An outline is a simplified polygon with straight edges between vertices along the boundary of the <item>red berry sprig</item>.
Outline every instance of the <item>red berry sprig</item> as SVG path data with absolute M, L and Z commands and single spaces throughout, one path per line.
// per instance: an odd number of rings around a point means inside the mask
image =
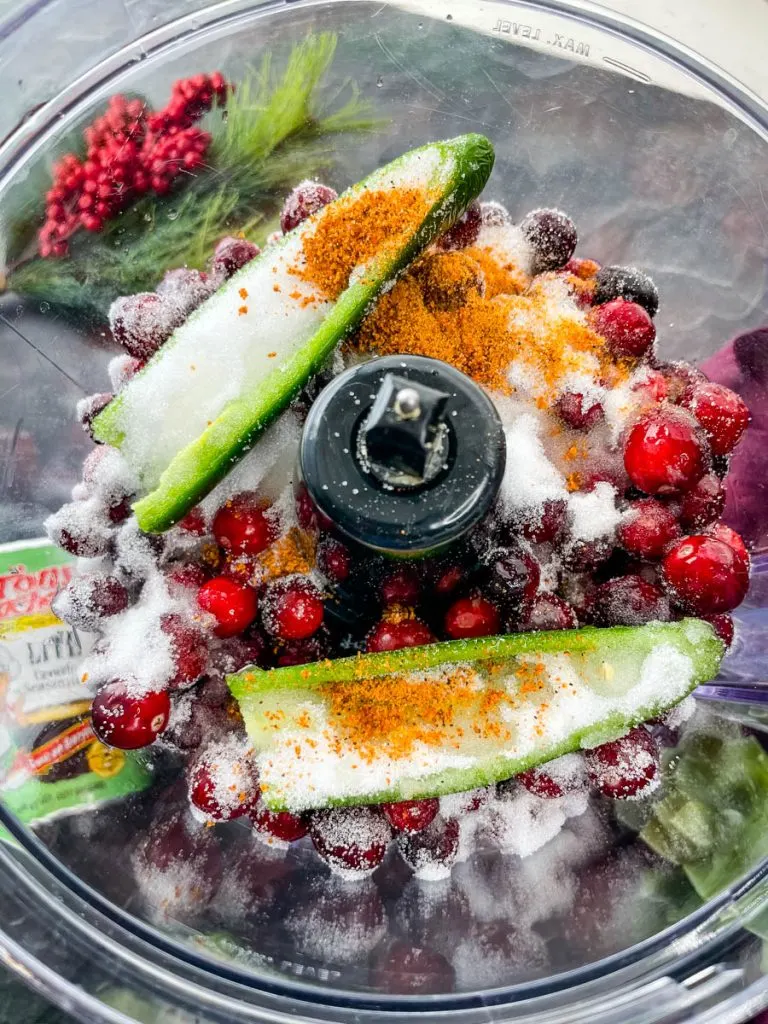
M 168 105 L 153 113 L 141 99 L 128 100 L 122 95 L 112 96 L 104 113 L 83 131 L 86 153 L 84 161 L 74 154 L 67 154 L 54 166 L 52 186 L 46 194 L 46 217 L 38 236 L 41 257 L 65 256 L 68 250 L 68 239 L 80 228 L 93 232 L 101 231 L 106 223 L 142 195 L 150 191 L 163 196 L 180 173 L 193 171 L 202 166 L 212 136 L 193 125 L 215 104 L 223 105 L 231 86 L 218 71 L 210 75 L 201 74 L 175 82 Z

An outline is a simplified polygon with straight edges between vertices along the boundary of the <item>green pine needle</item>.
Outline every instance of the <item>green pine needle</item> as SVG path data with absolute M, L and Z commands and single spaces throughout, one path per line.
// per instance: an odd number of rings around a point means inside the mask
M 278 210 L 277 197 L 301 179 L 326 171 L 334 165 L 337 134 L 376 131 L 384 123 L 372 116 L 370 104 L 361 98 L 354 83 L 349 83 L 332 98 L 321 104 L 319 94 L 335 53 L 337 38 L 332 32 L 309 36 L 294 48 L 281 75 L 276 73 L 271 54 L 235 88 L 224 113 L 215 110 L 207 120 L 213 139 L 207 155 L 209 165 L 166 199 L 144 197 L 96 236 L 80 232 L 71 239 L 69 256 L 64 259 L 33 259 L 18 266 L 9 276 L 8 288 L 20 294 L 38 298 L 91 319 L 102 320 L 115 297 L 154 288 L 165 270 L 177 266 L 203 267 L 217 240 L 226 234 L 240 231 L 260 242 L 273 227 Z

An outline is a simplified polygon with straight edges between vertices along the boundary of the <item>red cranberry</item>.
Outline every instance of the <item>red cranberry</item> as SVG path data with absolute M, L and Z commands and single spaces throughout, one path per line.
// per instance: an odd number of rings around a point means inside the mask
M 398 650 L 404 648 L 428 645 L 435 642 L 435 637 L 424 623 L 416 619 L 409 619 L 399 622 L 390 622 L 385 619 L 376 625 L 368 636 L 366 643 L 366 650 L 371 653 L 375 653 Z
M 712 452 L 716 455 L 727 455 L 736 447 L 749 425 L 751 418 L 749 410 L 740 396 L 728 388 L 715 383 L 704 382 L 698 384 L 683 398 L 683 403 L 694 415 L 707 435 Z
M 644 400 L 651 404 L 657 404 L 662 402 L 667 398 L 668 392 L 668 387 L 666 378 L 660 371 L 653 369 L 649 369 L 644 379 L 633 386 L 632 391 L 639 395 Z
M 624 449 L 624 463 L 631 482 L 647 494 L 674 494 L 690 490 L 705 473 L 707 466 L 707 449 L 694 421 L 686 414 L 674 409 L 658 409 L 643 415 L 630 430 Z
M 515 777 L 528 791 L 541 798 L 548 799 L 556 799 L 564 796 L 564 790 L 560 783 L 547 774 L 546 770 L 541 768 L 533 768 Z
M 455 224 L 440 236 L 436 243 L 442 250 L 458 250 L 474 245 L 478 238 L 482 221 L 482 213 L 480 203 L 473 200 Z
M 537 631 L 565 630 L 577 628 L 578 624 L 577 617 L 572 607 L 556 595 L 546 593 L 538 595 L 521 620 L 520 628 L 524 630 Z
M 303 640 L 312 636 L 322 626 L 324 615 L 324 605 L 321 595 L 309 579 L 299 577 L 278 580 L 270 585 L 265 592 L 262 608 L 262 617 L 266 630 L 279 639 L 287 641 Z
M 292 842 L 302 838 L 309 833 L 309 819 L 307 814 L 295 814 L 288 812 L 273 812 L 269 810 L 262 804 L 258 804 L 250 813 L 250 819 L 257 831 L 285 842 Z
M 421 831 L 431 823 L 439 811 L 439 800 L 434 798 L 428 798 L 420 800 L 410 800 L 394 803 L 383 804 L 381 808 L 395 831 L 401 833 L 413 833 Z
M 668 552 L 662 564 L 663 578 L 668 589 L 678 603 L 690 613 L 703 615 L 727 612 L 739 605 L 746 595 L 749 583 L 749 571 L 737 553 L 726 543 L 711 536 L 696 535 L 682 538 Z
M 390 993 L 420 996 L 453 992 L 455 984 L 455 972 L 448 960 L 440 953 L 434 950 L 412 945 L 403 940 L 397 940 L 383 952 L 376 956 L 372 974 L 374 988 Z
M 299 523 L 303 529 L 314 532 L 319 529 L 325 531 L 330 530 L 333 525 L 331 521 L 315 504 L 308 492 L 305 485 L 301 483 L 296 494 L 296 510 Z
M 370 807 L 362 806 L 315 811 L 311 816 L 310 834 L 317 852 L 330 866 L 343 871 L 369 872 L 379 865 L 384 858 L 391 836 L 391 826 L 379 811 Z
M 216 540 L 225 551 L 232 554 L 257 555 L 276 540 L 277 532 L 276 527 L 267 514 L 267 506 L 254 495 L 242 494 L 228 500 L 218 511 L 213 520 L 212 531 Z
M 243 238 L 235 238 L 230 236 L 221 239 L 215 248 L 211 263 L 211 272 L 229 278 L 244 266 L 259 255 L 261 251 L 259 247 Z
M 579 540 L 569 543 L 563 553 L 563 564 L 568 570 L 580 573 L 586 571 L 593 572 L 601 565 L 609 559 L 613 550 L 613 543 L 607 538 L 599 538 L 589 541 Z
M 708 381 L 706 377 L 701 371 L 687 363 L 680 361 L 657 363 L 657 368 L 664 376 L 666 382 L 668 399 L 674 404 L 679 404 L 699 383 Z
M 198 507 L 190 510 L 178 523 L 178 527 L 185 532 L 198 536 L 204 535 L 207 531 L 205 517 L 203 511 Z
M 593 622 L 599 626 L 641 626 L 648 622 L 668 622 L 670 617 L 669 601 L 663 590 L 639 576 L 630 575 L 607 581 L 598 587 L 592 600 L 590 611 Z
M 458 853 L 460 832 L 458 819 L 452 818 L 445 819 L 437 815 L 428 826 L 416 833 L 401 833 L 398 839 L 398 845 L 403 858 L 417 871 L 434 866 L 448 868 L 453 864 Z
M 505 206 L 499 202 L 490 200 L 481 202 L 480 207 L 481 222 L 483 226 L 490 226 L 495 227 L 508 225 L 512 223 L 511 215 Z
M 183 267 L 166 271 L 161 281 L 156 288 L 157 293 L 175 303 L 188 315 L 213 293 L 213 285 L 206 273 L 190 268 Z
M 536 559 L 519 544 L 514 542 L 502 547 L 493 549 L 484 556 L 480 576 L 480 584 L 484 593 L 488 599 L 506 611 L 518 609 L 532 602 L 538 590 L 540 579 L 540 567 Z
M 382 581 L 380 591 L 382 600 L 385 605 L 400 604 L 410 606 L 416 604 L 420 597 L 421 585 L 419 575 L 414 566 L 401 566 L 391 571 Z
M 643 726 L 637 726 L 620 739 L 602 745 L 586 752 L 586 760 L 590 781 L 603 795 L 616 799 L 626 799 L 634 797 L 657 781 L 660 771 L 658 749 L 653 736 Z
M 254 768 L 242 758 L 235 756 L 225 747 L 208 749 L 203 756 L 192 768 L 189 775 L 189 798 L 192 805 L 211 819 L 217 821 L 233 820 L 247 814 L 259 798 L 258 781 Z
M 521 532 L 530 541 L 534 543 L 552 543 L 557 541 L 561 536 L 565 528 L 567 520 L 567 504 L 565 500 L 559 499 L 552 499 L 544 502 L 537 521 L 527 518 Z
M 78 509 L 78 503 L 73 503 L 64 506 L 45 522 L 45 529 L 52 541 L 64 550 L 77 557 L 92 558 L 106 554 L 111 548 L 113 536 L 106 523 L 94 522 L 90 515 L 84 514 Z
M 89 396 L 77 403 L 77 413 L 78 419 L 83 428 L 95 443 L 99 443 L 94 437 L 92 427 L 93 421 L 100 412 L 111 402 L 114 397 L 113 393 L 98 393 Z
M 707 528 L 704 532 L 709 536 L 721 541 L 729 546 L 736 553 L 739 565 L 748 573 L 750 569 L 750 557 L 743 539 L 738 533 L 723 523 L 718 523 Z
M 596 307 L 589 317 L 590 326 L 606 340 L 613 356 L 638 358 L 645 355 L 653 346 L 656 336 L 656 329 L 653 321 L 647 311 L 639 304 L 619 298 Z
M 184 687 L 197 681 L 204 673 L 207 666 L 208 654 L 205 639 L 201 631 L 187 623 L 180 614 L 172 613 L 161 617 L 161 628 L 170 638 L 174 662 L 174 673 L 169 683 L 172 688 Z
M 258 607 L 256 594 L 252 589 L 223 576 L 218 576 L 203 584 L 198 593 L 198 606 L 213 615 L 217 623 L 214 631 L 217 636 L 224 638 L 234 636 L 244 631 L 256 618 Z
M 318 182 L 307 180 L 297 185 L 286 199 L 281 214 L 281 230 L 286 234 L 291 231 L 321 209 L 338 198 L 338 193 L 333 189 Z
M 167 726 L 170 713 L 170 700 L 167 691 L 154 691 L 131 696 L 122 681 L 114 681 L 98 691 L 93 700 L 91 711 L 92 726 L 97 738 L 107 745 L 123 749 L 137 749 L 150 745 Z
M 192 563 L 184 563 L 173 567 L 166 571 L 166 580 L 170 586 L 186 589 L 199 589 L 205 582 L 207 577 L 204 569 L 199 565 Z
M 457 564 L 450 565 L 443 567 L 438 574 L 432 588 L 435 594 L 441 597 L 447 597 L 451 595 L 463 581 L 465 577 L 465 571 L 463 567 Z
M 728 614 L 722 613 L 720 614 L 703 616 L 713 627 L 715 631 L 728 649 L 733 643 L 735 633 L 735 624 L 732 616 Z
M 110 522 L 117 525 L 126 521 L 129 517 L 131 513 L 131 506 L 130 499 L 126 497 L 108 506 L 107 512 Z
M 580 393 L 572 392 L 564 392 L 557 401 L 554 408 L 560 419 L 568 426 L 576 430 L 589 430 L 604 417 L 604 411 L 602 405 L 598 402 L 591 402 L 585 399 Z
M 222 644 L 218 646 L 216 664 L 218 670 L 227 673 L 240 671 L 248 666 L 255 665 L 263 666 L 268 660 L 267 642 L 262 635 L 257 632 L 251 627 L 246 635 L 229 638 Z
M 569 572 L 564 575 L 560 585 L 560 592 L 566 601 L 574 610 L 580 622 L 585 619 L 597 586 L 592 574 L 585 573 Z
M 166 298 L 153 292 L 145 292 L 116 299 L 110 308 L 109 315 L 110 326 L 115 340 L 137 359 L 146 360 L 154 354 L 184 320 L 185 312 Z
M 332 648 L 327 632 L 322 627 L 314 635 L 306 639 L 288 642 L 282 647 L 277 657 L 276 663 L 277 667 L 285 667 L 306 664 L 322 660 L 330 656 Z
M 318 546 L 317 555 L 317 563 L 319 568 L 328 579 L 336 583 L 344 583 L 348 578 L 351 571 L 351 555 L 349 550 L 344 544 L 332 537 L 325 537 Z
M 519 226 L 532 251 L 532 267 L 534 274 L 557 270 L 566 265 L 573 255 L 577 242 L 577 231 L 573 222 L 567 215 L 556 209 L 538 209 L 528 213 Z
M 720 478 L 714 473 L 708 473 L 703 476 L 690 491 L 686 493 L 682 501 L 680 519 L 683 526 L 687 529 L 698 529 L 708 525 L 719 518 L 725 506 L 726 496 L 726 490 Z
M 501 623 L 499 612 L 496 606 L 484 598 L 479 596 L 459 599 L 447 610 L 444 621 L 444 629 L 447 635 L 454 640 L 493 635 L 500 631 Z
M 588 280 L 595 277 L 600 269 L 600 264 L 591 259 L 572 257 L 563 268 L 564 271 L 577 277 L 583 280 Z
M 627 552 L 640 558 L 651 559 L 661 558 L 670 544 L 680 536 L 680 528 L 673 511 L 667 506 L 656 500 L 649 498 L 632 502 L 629 506 L 627 515 L 618 529 L 619 542 Z
M 96 630 L 101 620 L 118 614 L 126 609 L 129 603 L 129 593 L 125 586 L 114 576 L 95 574 L 79 576 L 55 597 L 51 606 L 54 613 L 72 626 L 88 631 Z

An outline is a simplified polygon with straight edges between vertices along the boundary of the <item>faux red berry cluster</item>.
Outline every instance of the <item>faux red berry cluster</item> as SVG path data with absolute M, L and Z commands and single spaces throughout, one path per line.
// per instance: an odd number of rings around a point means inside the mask
M 175 82 L 168 104 L 160 111 L 152 112 L 144 101 L 117 95 L 110 99 L 106 112 L 83 131 L 86 153 L 84 161 L 70 152 L 53 167 L 53 185 L 46 194 L 46 218 L 38 236 L 41 257 L 64 256 L 68 250 L 68 239 L 80 228 L 93 232 L 102 230 L 105 223 L 146 192 L 165 194 L 181 171 L 191 172 L 202 166 L 211 136 L 193 125 L 215 104 L 223 105 L 231 88 L 219 71 L 209 75 L 201 74 Z

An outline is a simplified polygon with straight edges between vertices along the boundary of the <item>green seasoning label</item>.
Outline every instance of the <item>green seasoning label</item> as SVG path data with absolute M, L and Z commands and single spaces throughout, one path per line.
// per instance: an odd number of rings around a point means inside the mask
M 72 579 L 72 558 L 46 540 L 0 545 L 0 799 L 24 823 L 35 823 L 57 813 L 79 811 L 145 789 L 151 777 L 134 755 L 105 746 L 95 736 L 89 719 L 90 695 L 80 677 L 80 663 L 92 646 L 93 638 L 58 620 L 50 608 L 55 594 Z M 10 837 L 0 828 L 0 839 Z

